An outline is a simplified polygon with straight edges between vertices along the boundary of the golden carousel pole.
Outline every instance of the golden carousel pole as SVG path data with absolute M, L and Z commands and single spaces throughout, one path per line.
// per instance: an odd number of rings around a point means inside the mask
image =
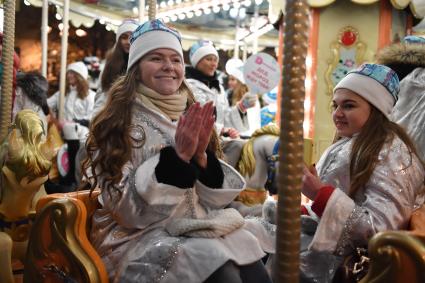
M 150 20 L 154 20 L 156 17 L 156 4 L 157 4 L 156 0 L 148 0 L 149 9 L 148 10 L 148 19 Z
M 295 283 L 299 282 L 300 223 L 300 211 L 303 161 L 303 126 L 305 89 L 304 84 L 306 73 L 305 63 L 308 46 L 308 6 L 306 0 L 287 0 L 285 12 L 283 70 L 283 83 L 281 105 L 281 125 L 279 158 L 278 191 L 278 212 L 276 242 L 277 256 L 274 272 L 274 282 L 286 282 Z
M 13 76 L 14 43 L 15 23 L 15 1 L 9 0 L 3 2 L 4 4 L 4 28 L 2 52 L 3 74 L 2 78 L 1 93 L 1 118 L 0 139 L 3 140 L 8 133 L 8 128 L 11 121 L 12 107 Z

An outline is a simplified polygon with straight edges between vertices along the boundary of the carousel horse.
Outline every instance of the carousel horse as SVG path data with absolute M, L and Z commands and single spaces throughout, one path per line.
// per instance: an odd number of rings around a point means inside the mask
M 12 124 L 10 132 L 0 147 L 0 158 L 2 162 L 0 186 L 0 282 L 5 283 L 10 283 L 14 282 L 12 267 L 12 260 L 19 260 L 23 263 L 25 257 L 29 234 L 35 215 L 35 204 L 45 193 L 43 187 L 44 182 L 48 179 L 48 174 L 51 167 L 51 159 L 53 155 L 49 141 L 45 141 L 45 133 L 43 128 L 43 124 L 37 113 L 30 110 L 22 110 L 16 114 L 14 125 Z
M 255 131 L 247 143 L 243 146 L 240 158 L 236 168 L 246 180 L 246 189 L 239 195 L 237 200 L 240 201 L 246 205 L 251 206 L 264 203 L 267 197 L 267 190 L 271 196 L 277 193 L 274 180 L 276 169 L 276 161 L 278 160 L 279 140 L 280 129 L 274 124 L 270 124 Z
M 237 200 L 249 206 L 263 203 L 267 199 L 267 195 L 273 196 L 277 194 L 276 174 L 278 164 L 280 139 L 279 141 L 280 129 L 274 124 L 269 124 L 259 129 L 254 132 L 249 140 L 243 147 L 241 152 L 241 156 L 237 164 L 236 168 L 246 180 L 246 189 L 239 195 Z M 306 138 L 304 141 L 304 160 L 307 164 L 311 164 L 312 152 L 312 140 Z

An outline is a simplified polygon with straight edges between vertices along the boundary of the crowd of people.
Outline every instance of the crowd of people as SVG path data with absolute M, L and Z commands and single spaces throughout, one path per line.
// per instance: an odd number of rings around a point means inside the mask
M 258 96 L 249 92 L 242 73 L 243 62 L 234 62 L 237 66 L 226 68 L 229 76 L 227 92 L 218 78 L 217 69 L 220 58 L 212 42 L 201 39 L 189 51 L 190 64 L 185 65 L 180 33 L 159 20 L 152 20 L 141 24 L 125 20 L 117 30 L 116 43 L 108 54 L 101 76 L 101 85 L 96 94 L 88 87 L 88 69 L 82 61 L 68 64 L 63 119 L 58 120 L 59 92 L 47 97 L 47 80 L 37 73 L 18 73 L 13 115 L 24 109 L 31 109 L 38 113 L 47 133 L 49 124 L 55 124 L 61 129 L 74 165 L 63 182 L 66 189 L 50 185 L 52 192 L 73 190 L 78 187 L 92 190 L 101 189 L 99 200 L 101 207 L 94 213 L 90 234 L 92 243 L 104 262 L 112 282 L 272 282 L 270 271 L 275 253 L 276 219 L 243 206 L 234 204 L 237 196 L 245 187 L 245 179 L 234 169 L 246 140 L 239 134 L 248 129 L 247 110 L 257 104 Z M 405 229 L 413 211 L 425 203 L 425 147 L 423 131 L 423 65 L 400 54 L 398 62 L 390 49 L 378 54 L 378 64 L 366 63 L 352 70 L 334 87 L 332 99 L 332 116 L 336 131 L 334 143 L 321 156 L 315 167 L 304 165 L 302 193 L 312 201 L 302 207 L 301 282 L 331 282 L 344 258 L 360 247 L 367 247 L 368 240 L 379 231 Z M 425 53 L 425 41 L 415 37 L 407 37 L 396 51 L 402 53 L 410 48 Z M 273 118 L 273 105 L 277 96 L 271 92 L 261 98 L 268 103 L 266 110 Z

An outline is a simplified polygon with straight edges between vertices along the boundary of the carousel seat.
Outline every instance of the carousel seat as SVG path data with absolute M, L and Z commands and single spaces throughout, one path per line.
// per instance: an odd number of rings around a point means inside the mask
M 375 235 L 369 242 L 369 254 L 370 260 L 369 273 L 359 282 L 364 283 L 372 282 L 377 283 L 403 282 L 416 283 L 425 282 L 425 204 L 420 209 L 416 210 L 411 217 L 409 231 L 391 231 L 381 232 Z
M 104 265 L 101 259 L 89 241 L 87 233 L 90 230 L 91 218 L 95 210 L 99 205 L 97 198 L 99 191 L 95 191 L 91 194 L 87 191 L 78 191 L 78 192 L 59 194 L 52 194 L 40 199 L 37 205 L 37 216 L 31 232 L 27 252 L 24 274 L 24 282 L 36 282 L 59 283 L 63 282 L 100 283 L 108 283 L 108 278 L 107 273 Z
M 48 195 L 40 200 L 37 205 L 37 216 L 31 233 L 24 273 L 24 282 L 63 282 L 108 283 L 108 278 L 105 267 L 101 259 L 89 241 L 87 233 L 90 229 L 91 217 L 99 205 L 97 198 L 99 191 L 95 191 L 90 195 L 88 191 L 81 191 L 72 193 Z M 407 282 L 413 283 L 425 282 L 425 204 L 412 215 L 408 231 L 390 231 L 377 233 L 369 242 L 369 253 L 370 261 L 369 272 L 361 281 L 362 283 Z

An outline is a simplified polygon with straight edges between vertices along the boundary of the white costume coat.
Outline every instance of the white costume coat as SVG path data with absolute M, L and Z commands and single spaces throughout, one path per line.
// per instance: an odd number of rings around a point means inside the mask
M 367 247 L 368 241 L 371 237 L 380 231 L 406 229 L 411 215 L 414 210 L 424 203 L 424 169 L 415 155 L 411 159 L 407 146 L 397 137 L 392 141 L 386 143 L 379 154 L 377 165 L 369 181 L 363 189 L 356 193 L 354 200 L 347 195 L 350 185 L 349 166 L 350 168 L 349 158 L 354 138 L 344 138 L 332 145 L 324 152 L 317 165 L 317 171 L 322 183 L 331 185 L 336 188 L 329 199 L 324 210 L 312 239 L 303 234 L 304 245 L 301 255 L 301 270 L 306 277 L 313 278 L 318 282 L 330 282 L 338 262 L 338 256 L 345 256 L 352 252 L 357 247 Z
M 113 191 L 110 195 L 105 189 L 99 198 L 104 207 L 96 211 L 94 216 L 91 237 L 95 247 L 105 263 L 112 282 L 173 282 L 198 283 L 203 281 L 228 260 L 232 260 L 239 265 L 245 265 L 260 260 L 267 252 L 274 253 L 275 226 L 256 218 L 246 219 L 243 226 L 224 236 L 216 238 L 172 237 L 165 228 L 176 219 L 189 215 L 196 219 L 205 217 L 206 213 L 226 207 L 245 186 L 243 179 L 235 170 L 225 163 L 220 163 L 225 177 L 222 188 L 209 188 L 197 180 L 193 187 L 183 189 L 157 181 L 155 173 L 161 148 L 174 144 L 176 124 L 162 114 L 145 107 L 137 98 L 133 107 L 132 130 L 131 135 L 138 140 L 144 141 L 142 147 L 133 148 L 132 159 L 125 167 L 122 180 L 117 188 L 121 193 Z
M 228 102 L 227 97 L 224 90 L 220 84 L 220 91 L 218 91 L 214 88 L 211 89 L 206 85 L 200 81 L 195 79 L 188 79 L 186 80 L 190 87 L 197 101 L 202 105 L 210 101 L 213 101 L 216 108 L 216 121 L 215 125 L 218 133 L 220 133 L 223 127 L 229 127 L 234 128 L 240 132 L 244 132 L 249 130 L 248 120 L 245 114 L 242 118 L 237 107 L 235 106 L 229 106 Z
M 425 68 L 416 68 L 400 82 L 400 87 L 399 98 L 391 114 L 391 120 L 402 126 L 410 136 L 415 144 L 419 155 L 425 161 L 425 114 L 424 116 L 425 108 Z
M 83 99 L 79 98 L 75 89 L 71 89 L 69 93 L 65 96 L 64 109 L 64 119 L 68 121 L 73 121 L 73 119 L 86 120 L 90 121 L 93 113 L 95 93 L 90 89 L 88 95 Z M 59 107 L 59 92 L 57 92 L 47 99 L 49 108 L 53 110 L 57 114 Z

